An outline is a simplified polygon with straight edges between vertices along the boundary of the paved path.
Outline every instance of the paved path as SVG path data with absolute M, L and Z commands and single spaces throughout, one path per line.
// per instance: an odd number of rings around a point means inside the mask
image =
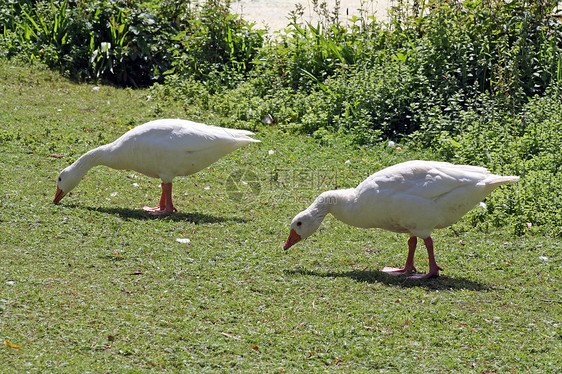
M 295 4 L 300 3 L 305 7 L 304 20 L 313 22 L 317 20 L 317 16 L 312 7 L 312 1 L 308 0 L 232 0 L 231 9 L 233 13 L 241 15 L 245 19 L 249 21 L 255 22 L 258 27 L 263 27 L 267 25 L 271 31 L 276 31 L 282 29 L 287 26 L 288 22 L 287 17 L 290 11 L 295 10 Z M 379 19 L 386 19 L 386 9 L 393 4 L 396 0 L 340 0 L 340 10 L 341 20 L 345 20 L 352 17 L 360 15 L 359 9 L 362 7 L 369 14 L 373 14 Z M 333 9 L 336 0 L 325 0 L 329 9 Z

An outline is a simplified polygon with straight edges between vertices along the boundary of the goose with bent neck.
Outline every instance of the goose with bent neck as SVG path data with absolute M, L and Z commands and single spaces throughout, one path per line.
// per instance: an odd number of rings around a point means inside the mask
M 128 169 L 162 180 L 162 192 L 159 204 L 156 208 L 144 207 L 145 210 L 155 214 L 169 214 L 177 211 L 172 201 L 172 181 L 177 176 L 187 176 L 202 170 L 227 154 L 247 144 L 260 141 L 250 137 L 253 133 L 246 130 L 233 129 L 211 126 L 186 120 L 174 119 L 161 119 L 148 122 L 132 129 L 110 144 L 102 145 L 87 152 L 60 173 L 57 182 L 57 190 L 53 201 L 56 205 L 66 194 L 75 188 L 90 169 L 98 165 L 104 165 L 114 169 Z
M 423 239 L 428 252 L 429 272 L 423 275 L 415 274 L 414 278 L 426 278 L 438 276 L 441 269 L 436 263 L 433 250 L 432 230 L 451 226 L 501 184 L 514 183 L 520 178 L 516 176 L 503 176 L 492 174 L 485 168 L 466 165 L 458 165 L 442 162 L 417 160 L 406 162 L 389 167 L 373 174 L 355 188 L 329 191 L 323 193 L 304 211 L 296 215 L 292 222 L 289 236 L 284 246 L 285 250 L 314 233 L 328 213 L 344 223 L 361 228 L 380 228 L 394 232 L 409 234 L 408 246 L 409 250 L 406 265 L 401 269 L 385 267 L 382 271 L 395 275 L 415 272 L 414 257 L 418 237 Z

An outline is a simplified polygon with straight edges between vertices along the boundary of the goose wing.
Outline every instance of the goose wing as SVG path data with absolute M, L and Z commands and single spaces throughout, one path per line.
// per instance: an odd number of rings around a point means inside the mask
M 387 195 L 404 194 L 430 200 L 436 200 L 445 195 L 459 188 L 477 184 L 486 178 L 490 173 L 486 168 L 463 165 L 455 165 L 443 162 L 421 161 L 410 161 L 393 166 L 382 170 L 372 175 L 363 182 L 357 188 L 359 193 L 368 189 L 376 189 L 379 194 Z
M 123 143 L 132 141 L 137 144 L 145 147 L 185 153 L 204 151 L 210 148 L 220 148 L 227 145 L 231 148 L 237 148 L 252 142 L 258 142 L 258 140 L 251 138 L 252 132 L 245 130 L 231 129 L 207 125 L 191 121 L 174 119 L 163 119 L 149 122 L 134 128 L 117 141 Z

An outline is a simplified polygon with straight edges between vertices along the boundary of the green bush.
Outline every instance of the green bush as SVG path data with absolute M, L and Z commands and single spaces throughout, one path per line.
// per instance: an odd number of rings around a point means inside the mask
M 560 80 L 562 29 L 559 22 L 547 16 L 557 2 L 544 0 L 537 2 L 513 1 L 508 4 L 499 1 L 453 2 L 429 2 L 427 9 L 410 9 L 404 6 L 395 9 L 386 28 L 358 21 L 344 32 L 340 23 L 303 28 L 294 20 L 289 27 L 289 33 L 280 44 L 266 50 L 267 60 L 264 64 L 270 70 L 277 71 L 281 84 L 300 91 L 311 92 L 310 102 L 317 103 L 316 97 L 321 95 L 323 104 L 318 107 L 312 106 L 310 111 L 294 120 L 301 122 L 300 129 L 310 133 L 320 128 L 363 127 L 382 132 L 389 136 L 404 136 L 421 128 L 426 121 L 437 115 L 446 114 L 469 107 L 473 98 L 484 92 L 491 93 L 495 99 L 511 106 L 522 106 L 530 96 L 543 93 L 551 82 Z
M 562 121 L 562 98 L 558 89 L 553 88 L 541 96 L 534 96 L 520 111 L 511 112 L 500 107 L 486 94 L 478 100 L 479 105 L 462 112 L 456 125 L 455 134 L 450 131 L 433 132 L 435 141 L 430 145 L 439 156 L 457 163 L 486 165 L 494 172 L 509 175 L 518 175 L 522 179 L 512 188 L 498 189 L 491 197 L 487 205 L 486 216 L 476 211 L 471 213 L 472 223 L 511 227 L 513 232 L 520 234 L 526 231 L 528 222 L 542 232 L 557 236 L 562 235 L 562 197 L 558 192 L 562 187 L 562 130 L 559 125 Z
M 487 1 L 450 2 L 428 1 L 423 9 L 409 7 L 402 1 L 393 9 L 389 24 L 382 24 L 371 17 L 355 18 L 348 27 L 324 9 L 316 26 L 300 21 L 298 12 L 292 13 L 288 27 L 265 44 L 253 61 L 252 70 L 241 76 L 236 69 L 222 70 L 223 75 L 208 73 L 205 83 L 210 93 L 219 92 L 212 107 L 231 119 L 258 124 L 264 115 L 271 114 L 277 124 L 291 130 L 317 135 L 338 132 L 351 134 L 359 145 L 384 139 L 413 136 L 427 146 L 434 144 L 436 140 L 459 132 L 468 110 L 478 107 L 483 94 L 502 109 L 518 110 L 533 96 L 544 92 L 550 84 L 561 81 L 562 24 L 549 16 L 555 5 L 555 1 L 545 0 L 536 2 L 491 0 Z M 189 67 L 199 59 L 182 53 Z M 194 68 L 183 68 L 183 77 L 195 75 Z M 231 88 L 229 92 L 221 92 L 216 83 Z M 223 85 L 229 79 L 237 81 L 236 87 Z
M 353 18 L 350 26 L 342 24 L 337 17 L 328 15 L 325 10 L 319 14 L 320 20 L 314 25 L 308 22 L 302 23 L 300 19 L 302 12 L 292 12 L 289 18 L 290 22 L 287 28 L 277 35 L 273 41 L 264 47 L 259 57 L 260 67 L 273 72 L 277 78 L 280 85 L 300 90 L 309 90 L 329 78 L 355 66 L 372 54 L 373 44 L 377 42 L 383 34 L 382 25 L 375 22 L 370 23 L 364 18 Z M 319 1 L 312 1 L 317 7 Z
M 173 70 L 177 73 L 193 75 L 202 80 L 215 74 L 228 76 L 231 72 L 244 73 L 250 69 L 255 52 L 261 46 L 263 31 L 253 31 L 251 25 L 227 13 L 229 1 L 213 0 L 198 8 L 179 0 L 156 1 L 100 0 L 77 1 L 65 0 L 25 0 L 20 2 L 8 1 L 0 4 L 0 20 L 4 27 L 0 40 L 5 56 L 23 55 L 30 59 L 38 59 L 76 79 L 101 79 L 123 85 L 142 86 L 163 80 L 164 74 Z
M 209 0 L 191 11 L 191 18 L 174 37 L 170 49 L 173 59 L 173 72 L 183 78 L 193 78 L 202 82 L 213 92 L 231 88 L 241 81 L 243 76 L 253 68 L 254 60 L 263 43 L 265 30 L 254 30 L 252 25 L 229 12 L 230 1 L 218 0 Z
M 6 55 L 22 54 L 28 58 L 42 60 L 49 66 L 78 79 L 105 79 L 116 83 L 130 85 L 144 85 L 160 78 L 162 72 L 171 67 L 167 57 L 167 43 L 165 39 L 174 29 L 173 23 L 160 17 L 168 8 L 169 4 L 165 3 L 159 7 L 153 6 L 151 2 L 131 2 L 124 0 L 96 0 L 84 2 L 45 0 L 4 3 L 3 10 L 3 21 L 5 25 L 3 43 L 8 46 Z M 26 48 L 17 48 L 20 44 Z

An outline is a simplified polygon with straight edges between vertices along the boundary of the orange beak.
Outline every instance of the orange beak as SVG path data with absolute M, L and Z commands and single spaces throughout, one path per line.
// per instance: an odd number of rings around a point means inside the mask
M 65 195 L 65 194 L 58 186 L 57 189 L 53 202 L 54 204 L 58 204 L 58 203 Z
M 284 248 L 285 251 L 298 242 L 302 239 L 300 235 L 296 233 L 294 229 L 291 229 L 290 234 L 283 248 Z

